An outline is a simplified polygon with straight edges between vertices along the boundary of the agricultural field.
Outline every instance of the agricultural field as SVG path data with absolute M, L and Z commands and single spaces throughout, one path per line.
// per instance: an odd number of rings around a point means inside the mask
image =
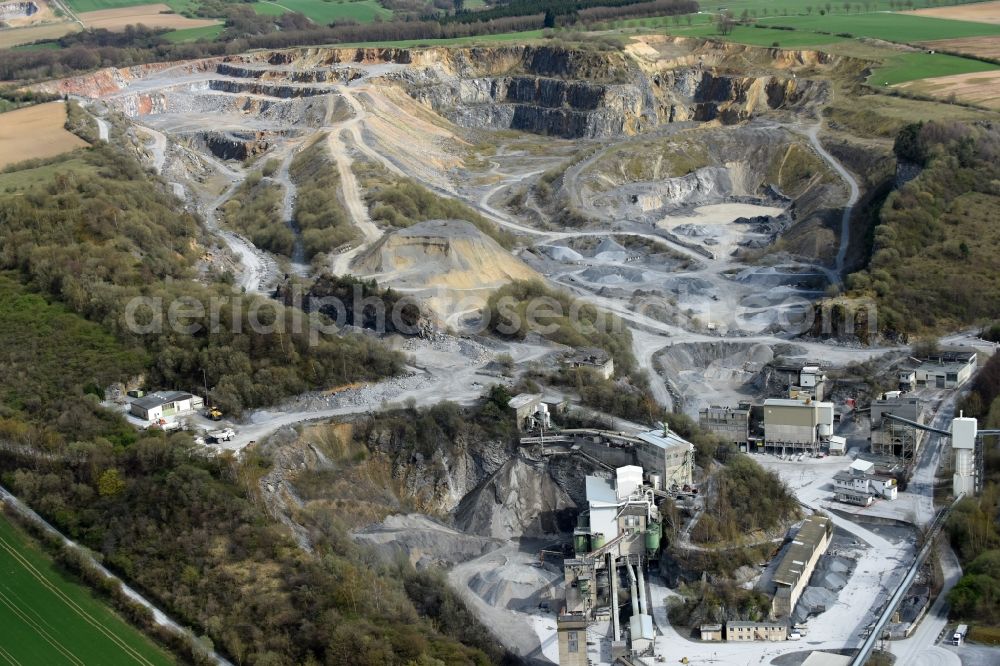
M 327 2 L 323 0 L 266 0 L 252 4 L 254 8 L 259 14 L 278 15 L 287 11 L 301 12 L 315 23 L 325 25 L 339 19 L 353 20 L 362 23 L 373 21 L 377 17 L 384 19 L 391 16 L 391 12 L 383 7 L 375 0 L 358 0 L 354 1 L 346 0 Z
M 964 74 L 923 79 L 901 84 L 897 87 L 902 89 L 944 99 L 952 98 L 987 108 L 1000 110 L 1000 69 L 987 72 Z
M 186 29 L 196 29 L 219 25 L 218 21 L 210 19 L 192 19 L 173 12 L 172 8 L 165 4 L 159 3 L 99 10 L 89 12 L 79 13 L 79 17 L 87 27 L 111 30 L 122 30 L 128 25 L 141 24 L 151 28 L 165 28 L 177 30 Z
M 921 9 L 908 12 L 915 15 L 946 19 L 995 24 L 1000 24 L 1000 1 L 993 1 L 962 5 Z
M 987 58 L 1000 60 L 1000 40 L 995 37 L 972 37 L 968 38 L 939 40 L 923 42 L 920 45 L 929 49 L 966 55 L 976 58 Z
M 87 147 L 87 143 L 65 129 L 66 111 L 62 102 L 51 102 L 0 114 L 0 169 L 16 162 L 31 159 L 52 157 L 80 147 Z
M 89 664 L 163 666 L 173 663 L 169 657 L 90 594 L 87 589 L 66 579 L 57 569 L 52 560 L 29 541 L 27 537 L 0 514 L 0 605 L 0 661 L 12 664 Z
M 1000 35 L 1000 25 L 933 18 L 896 13 L 875 13 L 871 14 L 831 14 L 824 16 L 813 15 L 809 16 L 770 17 L 760 20 L 762 24 L 787 26 L 803 31 L 849 34 L 857 38 L 866 37 L 904 43 L 918 42 L 936 39 L 946 39 L 992 35 Z
M 0 49 L 11 48 L 43 40 L 56 39 L 80 29 L 78 24 L 67 21 L 50 23 L 20 28 L 13 28 L 0 30 Z

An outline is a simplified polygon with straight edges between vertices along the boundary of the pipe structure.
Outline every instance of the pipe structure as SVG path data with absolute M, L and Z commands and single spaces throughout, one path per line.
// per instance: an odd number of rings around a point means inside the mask
M 610 588 L 612 619 L 612 642 L 617 642 L 620 638 L 620 625 L 618 603 L 618 582 L 617 565 L 613 554 L 607 553 Z
M 652 615 L 651 609 L 649 608 L 645 583 L 645 579 L 643 569 L 641 564 L 637 565 L 638 573 L 638 583 L 639 593 L 640 613 L 650 615 Z
M 627 568 L 630 581 L 630 590 L 632 610 L 632 615 L 637 616 L 641 613 L 639 603 L 639 599 L 637 589 L 637 580 L 635 572 L 631 563 L 626 563 Z

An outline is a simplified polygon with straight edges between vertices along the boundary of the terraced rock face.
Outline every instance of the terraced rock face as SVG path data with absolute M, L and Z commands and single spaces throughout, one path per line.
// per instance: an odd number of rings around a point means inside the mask
M 402 88 L 410 96 L 456 124 L 469 128 L 512 129 L 567 138 L 590 138 L 632 135 L 672 122 L 689 120 L 735 122 L 774 110 L 799 111 L 826 97 L 827 85 L 808 78 L 796 78 L 794 72 L 834 66 L 828 58 L 774 52 L 774 64 L 789 74 L 763 73 L 749 76 L 733 65 L 746 61 L 745 54 L 728 54 L 730 47 L 717 46 L 692 57 L 669 58 L 670 49 L 684 51 L 671 41 L 659 51 L 649 45 L 624 52 L 591 52 L 552 46 L 514 46 L 450 49 L 300 49 L 239 55 L 172 66 L 156 65 L 118 70 L 111 69 L 49 85 L 53 92 L 113 97 L 129 116 L 176 112 L 200 105 L 194 98 L 207 97 L 221 104 L 226 93 L 243 99 L 296 100 L 330 94 L 334 88 L 364 79 Z M 176 84 L 149 88 L 136 81 L 168 69 Z

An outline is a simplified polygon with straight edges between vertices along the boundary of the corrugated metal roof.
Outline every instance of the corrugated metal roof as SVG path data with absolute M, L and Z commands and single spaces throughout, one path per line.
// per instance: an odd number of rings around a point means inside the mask
M 175 401 L 189 399 L 193 397 L 190 393 L 179 391 L 163 391 L 149 394 L 143 397 L 134 400 L 131 402 L 147 410 Z
M 674 433 L 669 431 L 665 437 L 662 430 L 652 430 L 645 433 L 640 433 L 634 436 L 641 440 L 654 445 L 662 449 L 668 449 L 680 447 L 693 448 L 693 445 Z
M 792 586 L 798 581 L 804 570 L 804 563 L 808 561 L 824 537 L 830 521 L 825 516 L 810 515 L 803 523 L 792 542 L 789 546 L 773 577 L 774 582 L 784 585 Z

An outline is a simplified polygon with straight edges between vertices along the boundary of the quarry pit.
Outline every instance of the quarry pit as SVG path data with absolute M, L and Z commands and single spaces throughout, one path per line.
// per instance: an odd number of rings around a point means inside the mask
M 854 181 L 818 144 L 819 111 L 830 95 L 829 78 L 842 64 L 832 56 L 803 51 L 758 49 L 654 36 L 634 39 L 624 50 L 584 50 L 548 45 L 441 48 L 305 48 L 113 70 L 47 84 L 47 90 L 83 99 L 89 108 L 119 126 L 186 206 L 201 213 L 239 287 L 267 296 L 285 275 L 352 274 L 419 298 L 440 333 L 432 339 L 392 343 L 411 353 L 411 375 L 372 387 L 350 388 L 338 396 L 305 396 L 291 404 L 252 414 L 231 448 L 238 449 L 283 427 L 318 418 L 347 417 L 411 399 L 422 405 L 444 399 L 470 403 L 491 383 L 512 383 L 494 369 L 499 357 L 509 357 L 517 372 L 566 350 L 542 339 L 517 342 L 480 339 L 475 326 L 491 292 L 513 280 L 538 279 L 620 316 L 632 331 L 634 353 L 660 404 L 692 415 L 708 404 L 728 404 L 756 392 L 756 373 L 777 355 L 841 365 L 879 355 L 884 349 L 852 347 L 800 338 L 815 301 L 840 280 L 838 261 L 849 240 L 839 222 Z M 584 467 L 556 464 L 498 450 L 489 454 L 508 461 L 485 474 L 480 460 L 442 461 L 448 491 L 434 508 L 455 524 L 439 524 L 422 515 L 395 516 L 356 535 L 385 552 L 417 554 L 412 564 L 452 566 L 451 581 L 512 650 L 538 664 L 553 661 L 554 622 L 549 606 L 558 602 L 561 573 L 534 557 L 547 534 L 566 536 L 565 518 L 582 504 Z M 302 232 L 294 216 L 300 181 L 291 176 L 296 156 L 318 145 L 336 182 L 336 195 L 355 240 L 323 248 L 307 261 L 297 251 L 285 256 L 255 245 L 247 235 L 224 225 L 220 212 L 250 175 L 268 168 L 267 181 L 280 189 L 279 217 L 301 246 Z M 431 196 L 461 204 L 477 221 L 435 217 L 400 226 L 387 225 L 371 199 L 377 180 L 409 180 Z M 856 627 L 845 625 L 841 634 L 823 637 L 829 643 L 848 638 Z M 843 562 L 834 564 L 831 577 L 844 573 Z

